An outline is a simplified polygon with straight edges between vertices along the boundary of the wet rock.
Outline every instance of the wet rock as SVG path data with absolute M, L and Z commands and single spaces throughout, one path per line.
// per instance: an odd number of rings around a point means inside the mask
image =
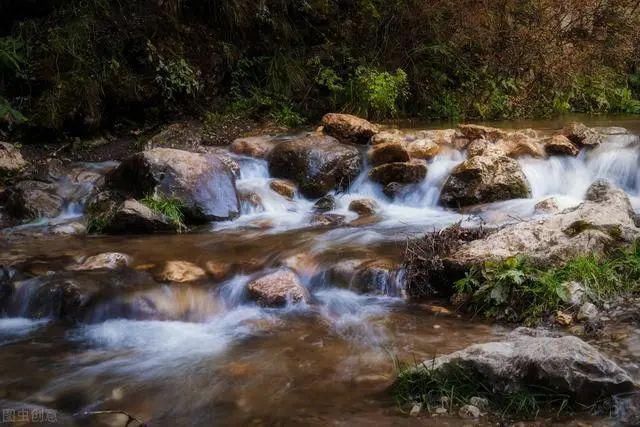
M 574 122 L 567 125 L 562 129 L 561 134 L 568 138 L 573 143 L 579 146 L 597 146 L 603 142 L 603 138 L 601 134 L 595 130 L 590 128 L 583 124 Z
M 464 405 L 459 409 L 458 414 L 461 418 L 468 419 L 473 419 L 478 418 L 481 416 L 481 412 L 479 408 L 473 405 Z
M 276 138 L 269 136 L 259 136 L 257 137 L 253 137 L 239 138 L 233 141 L 229 148 L 232 153 L 263 159 L 266 159 L 277 143 Z
M 453 264 L 466 268 L 472 265 L 478 265 L 489 259 L 503 259 L 518 255 L 524 255 L 542 265 L 557 264 L 579 255 L 590 253 L 601 254 L 608 248 L 635 240 L 640 235 L 640 231 L 634 223 L 634 214 L 627 195 L 621 190 L 604 181 L 596 181 L 588 190 L 585 202 L 576 207 L 543 219 L 534 219 L 508 225 L 482 239 L 472 241 L 464 244 L 451 255 L 450 260 Z
M 478 139 L 484 139 L 490 141 L 496 141 L 500 139 L 504 139 L 508 135 L 507 131 L 500 129 L 489 127 L 471 124 L 458 125 L 458 129 L 465 138 L 471 141 Z
M 103 269 L 114 270 L 126 267 L 132 262 L 131 257 L 125 254 L 116 252 L 109 252 L 96 255 L 89 257 L 80 264 L 68 268 L 69 270 L 78 271 L 86 271 Z
M 29 301 L 27 311 L 29 317 L 39 319 L 46 318 L 76 320 L 83 305 L 87 299 L 76 282 L 69 280 L 53 280 L 44 283 L 36 289 Z
M 369 149 L 368 154 L 369 161 L 373 166 L 396 162 L 406 162 L 410 160 L 409 152 L 405 149 L 404 144 L 400 144 L 395 142 L 389 142 L 376 145 Z
M 305 197 L 313 198 L 322 197 L 328 192 L 335 189 L 346 189 L 359 173 L 361 168 L 361 161 L 360 154 L 356 148 L 339 143 L 336 139 L 328 136 L 311 135 L 301 138 L 280 143 L 273 149 L 269 156 L 269 170 L 272 177 L 290 179 L 298 184 L 299 190 Z
M 396 129 L 390 130 L 385 130 L 378 133 L 374 135 L 371 139 L 371 145 L 376 145 L 390 143 L 399 144 L 401 145 L 405 143 L 405 135 L 400 130 Z
M 545 140 L 544 144 L 545 148 L 547 154 L 552 155 L 560 155 L 577 156 L 579 153 L 579 148 L 570 141 L 566 136 L 562 135 L 555 135 Z
M 248 208 L 260 212 L 264 211 L 264 207 L 263 204 L 262 199 L 258 193 L 251 191 L 239 192 L 239 199 L 244 209 Z
M 297 303 L 302 302 L 306 302 L 308 298 L 308 294 L 305 287 L 301 284 L 296 274 L 289 270 L 280 270 L 264 276 L 250 282 L 247 287 L 249 296 L 260 305 L 270 307 L 278 307 L 286 305 L 289 302 Z
M 556 337 L 540 336 L 530 336 L 516 332 L 503 341 L 473 345 L 463 350 L 428 361 L 424 365 L 440 370 L 463 368 L 470 371 L 490 384 L 496 391 L 515 391 L 527 386 L 543 387 L 557 392 L 575 396 L 579 403 L 591 404 L 602 397 L 632 391 L 635 387 L 634 382 L 626 372 L 592 346 L 573 336 Z
M 313 216 L 311 220 L 311 224 L 317 226 L 338 226 L 344 224 L 345 218 L 343 215 L 335 214 L 320 213 Z
M 427 160 L 431 159 L 437 155 L 441 151 L 441 146 L 435 142 L 431 140 L 427 139 L 419 139 L 406 143 L 406 149 L 410 157 L 416 159 L 422 159 Z
M 600 316 L 599 311 L 595 305 L 589 302 L 586 302 L 581 306 L 576 318 L 581 321 L 593 322 L 597 322 Z
M 159 148 L 135 154 L 126 159 L 115 169 L 106 176 L 106 186 L 127 196 L 138 199 L 151 195 L 177 199 L 182 203 L 186 221 L 192 223 L 233 219 L 239 215 L 240 207 L 233 174 L 220 158 L 214 155 L 208 155 L 167 148 Z
M 405 186 L 406 185 L 396 182 L 392 182 L 383 187 L 383 193 L 388 197 L 392 199 L 402 191 Z
M 155 148 L 170 148 L 191 151 L 196 151 L 203 142 L 202 126 L 195 122 L 180 122 L 171 124 L 150 138 L 145 145 L 145 150 L 151 150 Z
M 206 277 L 206 272 L 198 266 L 188 261 L 169 261 L 164 266 L 162 270 L 156 275 L 156 279 L 161 282 L 165 282 L 186 283 L 200 280 Z
M 530 196 L 530 186 L 518 162 L 506 156 L 498 155 L 484 155 L 470 158 L 459 165 L 454 169 L 445 183 L 440 195 L 440 202 L 446 207 L 459 207 L 518 198 L 526 198 Z
M 350 282 L 350 287 L 361 293 L 393 296 L 397 295 L 397 289 L 395 281 L 395 273 L 396 267 L 393 262 L 384 259 L 365 262 L 359 265 Z
M 559 209 L 556 198 L 551 197 L 550 198 L 544 199 L 537 203 L 534 207 L 534 212 L 537 214 L 544 214 L 555 213 L 559 211 Z
M 64 200 L 57 194 L 55 185 L 39 181 L 22 181 L 7 190 L 6 207 L 8 213 L 17 219 L 26 220 L 32 220 L 40 218 L 53 218 L 59 215 L 62 211 Z
M 296 187 L 294 183 L 290 181 L 281 179 L 273 179 L 269 184 L 270 189 L 284 197 L 291 200 L 295 197 Z
M 480 410 L 482 411 L 487 410 L 489 406 L 489 402 L 488 399 L 475 396 L 469 399 L 469 401 L 470 405 L 474 406 Z
M 437 129 L 435 130 L 429 130 L 421 131 L 417 133 L 417 140 L 423 139 L 434 142 L 436 144 L 441 146 L 444 145 L 449 145 L 456 146 L 460 143 L 455 141 L 458 139 L 465 139 L 465 145 L 469 142 L 462 133 L 455 129 Z
M 414 405 L 413 406 L 410 411 L 409 415 L 413 417 L 416 417 L 421 413 L 422 409 L 422 404 L 418 403 Z
M 328 113 L 322 119 L 322 125 L 325 133 L 336 138 L 342 142 L 361 144 L 368 144 L 372 137 L 379 132 L 379 128 L 366 120 L 358 117 L 346 114 Z
M 314 207 L 314 211 L 319 212 L 325 212 L 330 211 L 335 209 L 336 204 L 335 197 L 331 195 L 326 195 L 315 202 Z
M 208 274 L 216 281 L 221 281 L 229 277 L 233 270 L 233 266 L 230 264 L 225 262 L 211 261 L 206 261 L 205 268 Z
M 369 178 L 373 181 L 381 184 L 385 186 L 393 182 L 404 184 L 415 183 L 422 181 L 426 177 L 427 171 L 427 166 L 425 162 L 421 160 L 412 160 L 408 162 L 402 162 L 390 163 L 378 166 L 372 169 L 369 173 Z
M 84 234 L 88 231 L 86 225 L 80 222 L 75 221 L 70 223 L 55 225 L 50 230 L 51 234 L 58 235 L 79 235 Z
M 20 150 L 13 145 L 5 142 L 0 142 L 0 178 L 11 177 L 19 174 L 27 167 L 27 163 L 24 159 L 20 152 Z
M 145 205 L 133 199 L 129 199 L 119 204 L 113 205 L 112 211 L 108 212 L 103 216 L 95 216 L 96 207 L 89 210 L 90 224 L 94 221 L 93 225 L 94 229 L 89 231 L 98 232 L 103 232 L 109 234 L 143 234 L 169 232 L 173 232 L 178 231 L 178 225 L 174 223 L 165 216 L 155 212 Z
M 348 209 L 356 213 L 361 216 L 370 216 L 375 214 L 378 208 L 378 205 L 376 201 L 372 199 L 357 199 L 352 201 L 349 205 Z

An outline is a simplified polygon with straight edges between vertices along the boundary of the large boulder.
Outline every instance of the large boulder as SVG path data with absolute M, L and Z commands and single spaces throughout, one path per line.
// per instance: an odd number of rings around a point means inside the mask
M 441 147 L 442 146 L 430 139 L 418 139 L 406 143 L 406 148 L 411 158 L 428 160 L 436 156 L 440 151 Z
M 531 330 L 517 330 L 504 341 L 477 344 L 451 354 L 427 361 L 417 369 L 436 369 L 446 374 L 449 370 L 459 371 L 461 369 L 480 378 L 496 392 L 516 393 L 520 390 L 529 388 L 546 389 L 551 393 L 570 395 L 577 403 L 592 404 L 602 398 L 636 390 L 636 385 L 630 376 L 614 362 L 602 354 L 595 348 L 574 336 L 553 337 Z
M 20 152 L 16 147 L 11 144 L 4 142 L 0 142 L 0 178 L 15 176 L 21 172 L 26 168 L 27 164 Z
M 379 132 L 379 128 L 366 120 L 352 115 L 345 114 L 329 113 L 322 118 L 322 125 L 325 133 L 336 138 L 342 142 L 361 144 L 368 144 L 373 136 Z
M 374 215 L 379 208 L 379 206 L 375 200 L 367 198 L 361 199 L 356 199 L 350 202 L 348 209 L 351 211 L 356 213 L 361 216 L 370 216 Z
M 398 162 L 383 164 L 372 169 L 369 173 L 369 178 L 373 181 L 381 184 L 385 186 L 393 182 L 404 184 L 416 183 L 421 181 L 426 177 L 427 171 L 427 164 L 422 160 L 415 159 L 408 162 Z
M 561 134 L 568 138 L 573 143 L 581 147 L 586 146 L 592 147 L 601 144 L 603 141 L 603 136 L 597 131 L 581 123 L 572 122 L 568 124 L 562 129 Z
M 21 181 L 7 191 L 6 206 L 7 212 L 14 217 L 21 220 L 32 220 L 40 218 L 53 218 L 61 214 L 64 204 L 64 199 L 56 193 L 56 185 L 39 181 Z
M 203 143 L 203 133 L 201 124 L 193 122 L 177 122 L 167 126 L 148 140 L 145 145 L 145 150 L 150 150 L 156 148 L 172 148 L 193 151 L 197 150 Z
M 235 177 L 222 160 L 214 155 L 208 155 L 167 148 L 158 148 L 131 155 L 106 176 L 106 186 L 127 196 L 138 199 L 151 195 L 180 200 L 187 222 L 199 223 L 214 220 L 226 220 L 236 218 L 240 212 L 240 206 L 235 184 Z
M 328 136 L 313 135 L 283 142 L 277 145 L 271 152 L 269 156 L 269 171 L 273 177 L 289 179 L 297 183 L 300 193 L 310 198 L 318 198 L 335 189 L 346 189 L 360 172 L 362 162 L 359 151 L 354 147 L 339 143 L 336 139 Z
M 537 139 L 533 138 L 522 132 L 511 132 L 505 137 L 497 141 L 496 144 L 508 157 L 516 158 L 524 156 L 528 156 L 538 158 L 542 158 L 546 157 L 546 153 L 544 147 Z
M 626 242 L 631 242 L 640 236 L 640 231 L 633 222 L 635 216 L 627 195 L 621 190 L 604 181 L 596 181 L 588 190 L 585 202 L 575 208 L 541 219 L 534 219 L 508 225 L 482 239 L 471 241 L 460 246 L 449 258 L 448 262 L 457 266 L 456 270 L 463 270 L 482 263 L 490 259 L 504 259 L 519 255 L 523 255 L 542 265 L 557 264 L 579 255 L 591 253 L 602 253 L 607 249 Z
M 306 289 L 300 282 L 297 275 L 292 270 L 283 269 L 261 277 L 250 282 L 247 287 L 248 292 L 250 297 L 261 305 L 271 307 L 285 306 L 288 302 L 306 302 L 308 299 L 308 293 Z
M 447 207 L 459 207 L 518 198 L 526 198 L 530 196 L 530 186 L 518 162 L 505 155 L 493 154 L 491 155 L 479 155 L 468 159 L 455 168 L 445 183 L 440 195 L 440 202 Z

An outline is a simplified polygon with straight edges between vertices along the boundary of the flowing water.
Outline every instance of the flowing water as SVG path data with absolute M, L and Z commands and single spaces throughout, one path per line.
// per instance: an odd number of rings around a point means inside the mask
M 261 160 L 237 156 L 242 172 L 236 186 L 241 193 L 254 193 L 261 201 L 260 205 L 244 202 L 240 219 L 210 225 L 186 234 L 118 237 L 52 236 L 42 231 L 66 225 L 82 216 L 82 202 L 90 190 L 93 180 L 72 180 L 60 182 L 68 207 L 62 216 L 11 229 L 0 241 L 0 265 L 14 266 L 17 288 L 0 323 L 0 407 L 41 407 L 56 410 L 60 425 L 125 425 L 126 416 L 105 414 L 85 418 L 71 415 L 88 411 L 123 410 L 155 425 L 404 425 L 424 422 L 402 415 L 387 392 L 394 375 L 394 360 L 423 360 L 460 349 L 470 344 L 497 339 L 509 332 L 508 328 L 467 318 L 427 304 L 409 303 L 404 299 L 401 268 L 363 289 L 354 283 L 337 280 L 331 269 L 352 261 L 383 261 L 399 265 L 407 238 L 461 221 L 466 224 L 500 224 L 535 216 L 535 203 L 553 195 L 563 209 L 580 203 L 589 185 L 597 178 L 607 178 L 628 191 L 635 209 L 640 208 L 639 139 L 635 134 L 614 134 L 602 146 L 573 158 L 559 156 L 546 160 L 524 158 L 519 160 L 532 187 L 533 198 L 495 203 L 460 213 L 438 207 L 439 190 L 451 169 L 465 158 L 465 153 L 448 148 L 431 161 L 426 181 L 406 188 L 391 201 L 363 172 L 346 194 L 336 194 L 337 206 L 331 213 L 346 216 L 345 224 L 333 226 L 312 226 L 313 201 L 298 198 L 287 200 L 270 190 L 267 163 Z M 296 270 L 312 296 L 309 304 L 291 304 L 279 309 L 260 308 L 246 298 L 244 285 L 255 276 L 282 265 Z M 32 319 L 40 287 L 52 280 L 75 282 L 92 298 L 79 323 L 53 322 L 44 314 Z M 180 285 L 157 283 L 153 274 L 169 260 L 189 261 L 203 267 L 210 263 L 229 266 L 232 273 L 222 280 Z M 123 252 L 133 257 L 131 267 L 123 270 L 79 272 L 68 269 L 85 257 L 105 252 Z M 381 209 L 373 220 L 363 221 L 347 209 L 351 200 L 364 197 L 375 199 Z M 639 331 L 633 331 L 629 339 L 630 360 L 638 355 Z M 431 425 L 466 425 L 458 418 L 439 418 L 426 421 Z M 82 165 L 99 174 L 112 165 Z

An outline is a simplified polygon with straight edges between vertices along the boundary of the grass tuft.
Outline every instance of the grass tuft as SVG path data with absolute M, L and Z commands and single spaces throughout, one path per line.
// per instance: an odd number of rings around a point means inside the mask
M 153 211 L 166 217 L 170 222 L 176 226 L 178 232 L 186 231 L 187 228 L 184 222 L 185 217 L 184 212 L 184 205 L 181 200 L 174 198 L 170 198 L 159 195 L 151 195 L 142 199 L 141 203 L 148 207 Z

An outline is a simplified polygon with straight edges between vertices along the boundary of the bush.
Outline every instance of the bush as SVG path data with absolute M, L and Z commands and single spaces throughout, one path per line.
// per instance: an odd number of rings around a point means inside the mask
M 155 212 L 166 217 L 170 222 L 176 226 L 178 232 L 185 231 L 187 228 L 184 222 L 184 205 L 179 199 L 169 198 L 158 195 L 151 195 L 153 196 L 148 196 L 141 200 L 141 203 L 145 205 Z
M 394 74 L 387 72 L 383 72 L 366 67 L 360 67 L 356 70 L 354 80 L 350 83 L 351 99 L 351 109 L 357 114 L 376 119 L 395 116 L 398 112 L 400 103 L 408 98 L 408 81 L 407 74 L 401 69 L 396 70 Z

